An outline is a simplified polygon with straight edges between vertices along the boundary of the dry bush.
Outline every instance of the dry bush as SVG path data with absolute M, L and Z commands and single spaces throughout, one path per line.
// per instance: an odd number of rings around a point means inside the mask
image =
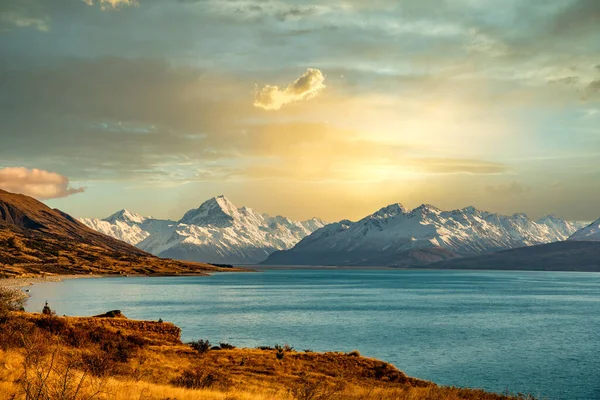
M 231 387 L 232 383 L 231 379 L 221 370 L 207 367 L 203 365 L 197 365 L 188 369 L 187 369 L 178 377 L 172 381 L 172 384 L 179 387 L 183 387 L 189 389 L 198 389 L 217 388 L 223 390 L 225 390 Z
M 43 341 L 35 341 L 25 345 L 23 360 L 23 372 L 19 382 L 25 400 L 90 400 L 97 396 L 101 393 L 101 383 L 95 382 L 90 379 L 88 371 L 80 371 L 81 364 L 75 360 L 63 354 L 60 347 L 51 345 Z
M 0 349 L 5 350 L 23 347 L 24 343 L 29 340 L 36 330 L 36 328 L 34 324 L 26 320 L 18 318 L 7 318 L 3 319 L 0 319 Z
M 344 391 L 345 385 L 343 380 L 339 379 L 334 382 L 331 382 L 318 376 L 305 373 L 301 373 L 299 376 L 297 381 L 290 385 L 289 389 L 289 393 L 295 400 L 325 400 L 342 399 L 342 392 Z
M 200 340 L 190 342 L 189 345 L 200 354 L 203 354 L 207 352 L 211 349 L 211 344 L 209 340 L 208 340 L 198 339 Z

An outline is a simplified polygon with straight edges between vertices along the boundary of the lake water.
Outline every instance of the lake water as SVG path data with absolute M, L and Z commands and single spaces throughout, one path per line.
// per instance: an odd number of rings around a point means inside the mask
M 44 283 L 33 286 L 28 306 L 29 311 L 40 311 L 46 299 L 59 315 L 92 315 L 119 308 L 128 318 L 172 321 L 181 327 L 184 340 L 207 338 L 213 343 L 227 342 L 242 348 L 287 343 L 298 349 L 349 351 L 357 349 L 364 355 L 391 362 L 410 375 L 445 385 L 476 387 L 498 392 L 510 391 L 532 393 L 540 398 L 600 400 L 600 274 L 531 272 L 490 272 L 378 270 L 334 270 L 294 269 L 290 270 L 269 270 L 258 273 L 227 273 L 206 277 L 141 277 L 68 280 L 58 283 Z

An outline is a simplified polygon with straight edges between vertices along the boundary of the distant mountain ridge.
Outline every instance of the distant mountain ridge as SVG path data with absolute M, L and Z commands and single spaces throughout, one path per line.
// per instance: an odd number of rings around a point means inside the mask
M 317 230 L 290 249 L 273 253 L 262 263 L 272 265 L 394 265 L 400 266 L 421 265 L 461 257 L 468 257 L 503 250 L 566 240 L 582 227 L 582 223 L 566 221 L 554 216 L 548 216 L 536 221 L 531 220 L 524 213 L 507 216 L 479 210 L 473 207 L 467 207 L 459 210 L 443 211 L 433 206 L 424 204 L 411 211 L 396 202 L 356 222 L 346 220 L 331 224 Z
M 573 234 L 568 240 L 575 241 L 600 241 L 600 219 L 599 219 L 589 225 L 584 227 L 578 231 Z
M 122 210 L 105 219 L 81 218 L 80 221 L 91 228 L 134 245 L 157 256 L 183 260 L 235 264 L 252 264 L 265 260 L 273 251 L 289 249 L 307 235 L 324 226 L 324 222 L 316 218 L 305 221 L 294 221 L 281 216 L 272 216 L 259 213 L 247 207 L 238 208 L 224 196 L 217 196 L 206 201 L 197 208 L 190 210 L 178 221 L 156 219 L 139 215 L 126 210 Z
M 425 268 L 439 269 L 508 270 L 555 271 L 600 272 L 600 241 L 584 241 L 568 240 L 564 241 L 526 247 L 516 248 L 473 257 L 451 259 L 426 265 Z

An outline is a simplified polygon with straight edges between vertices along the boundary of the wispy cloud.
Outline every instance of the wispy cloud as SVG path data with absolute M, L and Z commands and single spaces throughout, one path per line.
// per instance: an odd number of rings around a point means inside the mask
M 90 6 L 94 6 L 95 4 L 99 4 L 102 10 L 106 10 L 107 8 L 111 8 L 115 9 L 122 6 L 129 6 L 138 4 L 137 0 L 81 0 L 85 3 Z
M 68 178 L 59 174 L 38 169 L 29 169 L 21 167 L 0 168 L 0 188 L 11 192 L 23 194 L 42 200 L 66 197 L 74 194 L 83 192 L 84 188 L 71 188 L 69 182 Z
M 47 32 L 50 28 L 47 18 L 32 16 L 27 15 L 21 12 L 15 11 L 5 11 L 0 13 L 0 27 L 4 27 L 5 29 L 18 28 L 32 28 L 43 32 Z
M 523 184 L 517 181 L 511 181 L 511 182 L 494 185 L 486 186 L 485 191 L 489 194 L 493 196 L 517 196 L 522 195 L 531 191 L 531 187 Z
M 309 68 L 304 74 L 294 81 L 287 85 L 286 89 L 281 89 L 275 85 L 265 85 L 262 89 L 256 88 L 254 92 L 254 106 L 260 108 L 267 110 L 277 110 L 286 105 L 298 101 L 312 99 L 321 93 L 327 87 L 324 83 L 325 77 L 321 71 L 317 69 Z

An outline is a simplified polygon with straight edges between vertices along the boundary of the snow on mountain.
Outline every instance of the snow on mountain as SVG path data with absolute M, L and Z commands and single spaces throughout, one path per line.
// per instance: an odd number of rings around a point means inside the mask
M 199 208 L 188 211 L 178 222 L 157 220 L 142 217 L 124 210 L 104 220 L 80 219 L 88 226 L 101 232 L 131 243 L 142 249 L 158 256 L 185 260 L 218 263 L 245 264 L 257 263 L 264 260 L 274 251 L 289 249 L 306 236 L 325 225 L 321 220 L 315 218 L 307 221 L 293 221 L 281 216 L 274 217 L 256 212 L 248 207 L 238 208 L 222 195 L 204 202 Z
M 316 231 L 302 240 L 290 250 L 273 253 L 264 263 L 269 264 L 312 264 L 363 265 L 418 264 L 462 256 L 469 256 L 507 249 L 565 240 L 580 227 L 577 223 L 569 222 L 553 216 L 545 217 L 537 221 L 532 221 L 524 214 L 505 216 L 481 211 L 473 207 L 450 211 L 443 211 L 431 205 L 422 205 L 410 211 L 399 204 L 392 204 L 356 222 L 344 221 L 328 225 Z
M 574 233 L 569 239 L 575 241 L 600 241 L 600 219 Z
M 124 209 L 104 219 L 90 218 L 79 218 L 79 221 L 91 228 L 99 232 L 133 245 L 137 245 L 152 234 L 166 230 L 175 223 L 174 221 L 153 219 L 152 217 L 144 217 L 138 214 L 133 213 Z

